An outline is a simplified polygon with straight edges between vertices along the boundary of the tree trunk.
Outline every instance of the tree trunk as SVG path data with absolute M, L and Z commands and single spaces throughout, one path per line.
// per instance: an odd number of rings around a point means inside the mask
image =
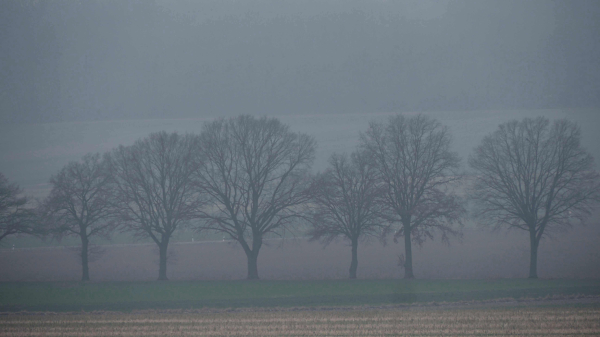
M 529 276 L 528 278 L 532 279 L 536 279 L 538 278 L 537 273 L 537 255 L 539 243 L 539 241 L 537 240 L 535 231 L 530 231 L 530 263 Z
M 258 255 L 253 252 L 251 252 L 251 253 L 247 255 L 247 264 L 248 268 L 247 273 L 247 279 L 250 280 L 255 280 L 259 279 L 258 275 L 257 262 L 257 256 Z
M 89 260 L 88 255 L 89 247 L 89 243 L 88 239 L 85 235 L 81 235 L 82 245 L 81 249 L 82 271 L 82 276 L 81 281 L 88 281 L 90 280 L 89 275 L 89 264 L 88 266 Z
M 253 233 L 253 242 L 252 249 L 247 251 L 246 252 L 248 262 L 248 266 L 247 279 L 250 280 L 255 280 L 259 279 L 258 272 L 258 267 L 257 262 L 259 251 L 262 245 L 262 235 L 259 233 Z
M 357 256 L 358 240 L 356 239 L 352 239 L 352 249 L 351 247 L 352 253 L 352 258 L 349 271 L 349 278 L 352 279 L 356 279 L 357 277 L 357 272 L 358 260 Z
M 164 281 L 168 280 L 167 275 L 167 252 L 169 239 L 163 237 L 161 242 L 159 245 L 159 273 L 158 280 L 160 281 Z
M 412 259 L 412 249 L 411 234 L 410 225 L 404 224 L 404 228 L 405 250 L 405 260 L 404 269 L 405 273 L 404 278 L 407 279 L 414 279 Z

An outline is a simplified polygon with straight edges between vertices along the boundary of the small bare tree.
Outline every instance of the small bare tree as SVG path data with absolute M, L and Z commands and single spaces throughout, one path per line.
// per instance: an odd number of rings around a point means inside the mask
M 551 127 L 548 118 L 517 120 L 500 125 L 498 130 L 486 137 L 470 158 L 470 165 L 477 173 L 472 196 L 477 207 L 476 214 L 491 224 L 528 231 L 530 238 L 530 261 L 529 278 L 537 278 L 537 254 L 540 241 L 550 231 L 569 227 L 575 222 L 583 222 L 590 213 L 594 204 L 600 201 L 600 186 L 598 173 L 594 170 L 593 157 L 580 146 L 580 129 L 573 123 L 564 119 L 555 121 Z
M 50 181 L 52 189 L 49 195 L 42 203 L 42 212 L 47 230 L 58 237 L 73 235 L 78 236 L 81 240 L 82 281 L 89 281 L 89 247 L 91 238 L 97 236 L 109 236 L 115 227 L 114 214 L 110 201 L 111 196 L 110 177 L 106 164 L 101 159 L 100 154 L 87 154 L 78 162 L 71 162 L 61 169 L 59 173 L 51 177 Z
M 258 279 L 258 255 L 263 242 L 263 236 L 268 233 L 279 233 L 300 217 L 299 210 L 309 197 L 307 192 L 309 185 L 307 172 L 313 161 L 315 149 L 315 141 L 309 136 L 292 132 L 278 120 L 273 118 L 255 118 L 247 115 L 234 118 L 217 120 L 205 125 L 200 136 L 201 150 L 199 154 L 203 161 L 198 176 L 200 190 L 208 195 L 207 204 L 202 213 L 203 228 L 221 232 L 239 243 L 246 253 L 248 262 L 248 279 Z
M 334 154 L 330 159 L 330 167 L 324 172 L 316 176 L 313 182 L 312 192 L 312 202 L 309 208 L 312 227 L 309 233 L 312 239 L 324 239 L 325 243 L 329 243 L 340 236 L 350 241 L 352 257 L 349 272 L 349 279 L 355 279 L 357 275 L 358 259 L 358 244 L 360 239 L 369 236 L 377 236 L 382 237 L 387 227 L 385 221 L 382 217 L 382 203 L 377 203 L 378 199 L 383 193 L 382 186 L 378 181 L 376 172 L 367 155 L 360 152 L 353 152 L 351 156 Z
M 448 242 L 449 235 L 461 235 L 453 225 L 457 224 L 461 225 L 461 219 L 466 212 L 459 197 L 452 190 L 453 186 L 461 177 L 457 172 L 460 161 L 458 155 L 450 150 L 451 138 L 448 129 L 435 120 L 421 114 L 412 117 L 406 117 L 402 115 L 391 116 L 387 124 L 371 123 L 367 132 L 361 136 L 362 148 L 372 155 L 372 160 L 385 187 L 384 205 L 391 210 L 393 215 L 390 220 L 400 222 L 401 226 L 394 237 L 404 236 L 405 252 L 405 278 L 414 278 L 412 259 L 412 239 L 421 244 L 428 238 L 432 239 L 435 231 L 441 232 L 443 241 Z
M 0 241 L 8 236 L 21 233 L 28 234 L 40 234 L 40 228 L 37 224 L 35 213 L 31 208 L 27 206 L 28 202 L 28 198 L 24 196 L 20 196 L 22 191 L 17 184 L 11 183 L 8 180 L 1 172 L 0 174 Z
M 158 280 L 167 280 L 167 251 L 169 242 L 175 230 L 196 217 L 198 209 L 202 206 L 201 196 L 195 189 L 192 175 L 200 164 L 196 155 L 198 148 L 197 136 L 191 135 L 182 136 L 176 133 L 157 132 L 127 147 L 121 146 L 113 150 L 107 157 L 114 182 L 115 193 L 114 204 L 118 211 L 119 216 L 128 230 L 139 236 L 150 237 L 159 248 L 159 273 Z

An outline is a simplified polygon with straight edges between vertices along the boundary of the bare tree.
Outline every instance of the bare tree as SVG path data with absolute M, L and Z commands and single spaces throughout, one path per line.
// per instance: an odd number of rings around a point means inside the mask
M 191 135 L 182 136 L 174 133 L 159 132 L 137 141 L 130 147 L 121 146 L 113 150 L 107 157 L 114 181 L 115 191 L 114 203 L 125 226 L 137 235 L 151 238 L 159 247 L 159 273 L 158 280 L 167 280 L 167 251 L 169 242 L 175 230 L 195 218 L 202 203 L 201 196 L 194 188 L 192 173 L 196 171 L 199 165 L 196 154 L 198 147 L 197 136 Z
M 315 149 L 315 141 L 309 136 L 292 132 L 278 120 L 273 118 L 255 118 L 251 116 L 240 116 L 235 118 L 217 120 L 205 125 L 200 136 L 202 149 L 199 154 L 204 162 L 198 174 L 201 190 L 209 196 L 208 203 L 201 216 L 204 221 L 203 228 L 221 232 L 239 242 L 247 256 L 248 266 L 247 279 L 258 279 L 258 267 L 257 262 L 259 251 L 263 243 L 263 236 L 268 233 L 279 233 L 300 217 L 299 208 L 309 199 L 307 172 L 313 161 Z
M 372 122 L 367 132 L 361 136 L 362 147 L 372 155 L 373 162 L 385 187 L 384 204 L 394 213 L 390 220 L 399 221 L 401 226 L 394 237 L 404 236 L 405 252 L 405 278 L 414 278 L 411 239 L 421 244 L 428 238 L 432 239 L 435 231 L 441 232 L 443 241 L 448 242 L 449 235 L 461 235 L 453 225 L 457 224 L 461 225 L 461 219 L 466 212 L 459 197 L 452 190 L 453 184 L 461 178 L 457 172 L 460 161 L 458 155 L 450 150 L 451 138 L 448 129 L 435 120 L 421 114 L 412 117 L 407 117 L 400 115 L 392 116 L 386 124 Z
M 549 231 L 568 228 L 575 222 L 583 222 L 590 212 L 594 204 L 600 201 L 600 186 L 598 173 L 594 171 L 593 158 L 580 146 L 580 129 L 573 123 L 564 119 L 555 121 L 551 127 L 548 119 L 540 117 L 536 119 L 525 119 L 520 122 L 516 120 L 500 125 L 498 130 L 486 137 L 470 158 L 470 165 L 477 173 L 472 195 L 474 201 L 477 206 L 477 215 L 495 226 L 505 226 L 530 232 L 530 261 L 529 278 L 537 278 L 537 254 L 540 241 Z
M 52 190 L 49 195 L 42 203 L 44 221 L 50 233 L 60 237 L 69 235 L 78 236 L 81 240 L 82 281 L 89 281 L 89 247 L 91 238 L 97 236 L 109 236 L 115 227 L 114 214 L 110 201 L 111 196 L 110 177 L 106 163 L 102 161 L 100 154 L 87 154 L 78 162 L 71 162 L 61 169 L 59 173 L 51 177 Z
M 28 234 L 40 234 L 40 228 L 37 224 L 35 213 L 31 208 L 27 206 L 28 202 L 28 198 L 24 196 L 20 196 L 22 191 L 17 184 L 9 183 L 8 179 L 0 172 L 0 241 L 7 236 L 21 233 Z
M 334 154 L 330 159 L 330 167 L 324 172 L 315 177 L 312 189 L 312 201 L 310 208 L 312 228 L 309 233 L 312 239 L 324 239 L 325 243 L 329 243 L 340 236 L 350 241 L 352 257 L 349 272 L 349 279 L 355 279 L 357 275 L 358 259 L 358 244 L 360 239 L 369 236 L 378 236 L 382 237 L 387 226 L 385 221 L 382 217 L 382 203 L 377 202 L 383 191 L 377 179 L 377 175 L 366 154 L 359 152 L 353 152 L 350 156 Z

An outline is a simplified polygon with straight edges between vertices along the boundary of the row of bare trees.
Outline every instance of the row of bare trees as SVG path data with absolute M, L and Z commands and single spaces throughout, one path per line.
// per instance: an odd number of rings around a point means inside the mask
M 550 232 L 583 222 L 600 198 L 600 178 L 593 165 L 593 159 L 580 145 L 580 129 L 568 120 L 528 119 L 501 124 L 497 131 L 487 136 L 468 160 L 474 174 L 467 176 L 459 172 L 460 158 L 451 149 L 451 136 L 448 128 L 426 115 L 411 116 L 395 115 L 385 123 L 371 123 L 354 152 L 347 154 L 333 154 L 325 171 L 314 175 L 310 173 L 316 146 L 314 139 L 305 134 L 295 133 L 276 119 L 245 116 L 208 122 L 198 135 L 159 132 L 128 146 L 121 146 L 104 155 L 86 155 L 81 161 L 68 164 L 50 180 L 54 189 L 36 210 L 44 229 L 57 235 L 75 235 L 81 238 L 82 280 L 89 280 L 88 250 L 91 237 L 126 230 L 153 240 L 159 248 L 159 280 L 167 280 L 167 249 L 174 232 L 182 226 L 220 232 L 239 243 L 248 258 L 248 279 L 258 279 L 258 256 L 266 234 L 281 235 L 298 224 L 310 223 L 310 238 L 327 243 L 340 237 L 350 242 L 352 256 L 349 277 L 357 277 L 359 241 L 369 237 L 385 238 L 388 233 L 396 240 L 404 238 L 403 266 L 406 278 L 413 278 L 412 243 L 422 244 L 437 233 L 446 243 L 451 236 L 459 236 L 467 214 L 466 200 L 473 200 L 475 214 L 481 223 L 521 229 L 529 232 L 531 240 L 530 278 L 537 278 L 537 251 L 541 239 Z M 10 214 L 31 225 L 33 212 L 18 207 L 26 202 L 16 198 L 6 216 L 2 212 L 2 226 L 8 226 Z M 2 186 L 17 188 L 2 180 Z M 5 230 L 1 237 L 13 233 Z
M 243 248 L 248 260 L 248 279 L 258 279 L 258 256 L 265 234 L 278 233 L 287 228 L 303 215 L 299 209 L 310 200 L 311 179 L 309 170 L 314 157 L 316 142 L 307 135 L 295 133 L 276 119 L 242 116 L 235 118 L 217 120 L 206 124 L 199 135 L 158 132 L 129 146 L 120 146 L 104 155 L 87 155 L 82 161 L 69 164 L 51 179 L 53 190 L 41 206 L 45 227 L 54 233 L 78 235 L 82 241 L 82 280 L 89 280 L 87 249 L 90 237 L 120 230 L 130 231 L 138 236 L 151 238 L 159 250 L 159 280 L 167 280 L 167 257 L 168 245 L 175 231 L 184 226 L 192 227 L 199 231 L 206 230 L 221 232 L 239 243 Z
M 461 222 L 466 212 L 462 201 L 455 192 L 454 185 L 460 179 L 458 155 L 450 150 L 451 142 L 449 130 L 435 120 L 422 115 L 408 117 L 397 115 L 389 119 L 387 123 L 372 123 L 366 133 L 362 134 L 359 148 L 349 156 L 334 154 L 330 160 L 330 168 L 317 177 L 313 195 L 312 221 L 313 229 L 311 233 L 313 238 L 324 238 L 327 242 L 338 236 L 343 236 L 351 243 L 352 255 L 350 278 L 356 278 L 358 241 L 363 237 L 375 235 L 382 237 L 391 229 L 395 231 L 394 240 L 404 236 L 404 264 L 405 278 L 413 278 L 412 251 L 412 242 L 422 243 L 439 231 L 444 241 L 451 235 L 459 235 Z

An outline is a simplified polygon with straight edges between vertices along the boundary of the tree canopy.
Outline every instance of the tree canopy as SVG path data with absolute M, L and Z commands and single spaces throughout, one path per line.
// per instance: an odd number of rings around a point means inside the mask
M 582 222 L 589 216 L 593 206 L 600 201 L 600 176 L 594 169 L 593 157 L 580 144 L 581 132 L 578 126 L 565 119 L 556 120 L 551 124 L 547 118 L 541 117 L 534 119 L 517 120 L 503 124 L 493 133 L 485 137 L 469 159 L 469 164 L 477 173 L 472 195 L 476 207 L 476 214 L 489 224 L 529 231 L 531 249 L 529 278 L 537 278 L 537 252 L 540 240 L 550 231 L 564 229 L 578 222 Z
M 460 160 L 457 154 L 450 149 L 451 139 L 449 130 L 434 119 L 422 114 L 412 116 L 396 115 L 389 118 L 388 123 L 371 123 L 367 132 L 361 135 L 361 145 L 364 150 L 371 154 L 371 158 L 385 187 L 383 202 L 392 212 L 391 221 L 399 222 L 400 226 L 395 237 L 404 236 L 405 251 L 404 266 L 406 278 L 413 278 L 412 253 L 412 239 L 421 245 L 427 238 L 432 239 L 436 231 L 442 233 L 442 240 L 447 241 L 450 235 L 459 235 L 460 233 L 454 225 L 461 224 L 461 219 L 466 213 L 461 200 L 452 188 L 462 178 L 458 172 Z
M 257 258 L 263 242 L 263 236 L 268 233 L 279 233 L 301 217 L 299 213 L 301 206 L 309 200 L 308 188 L 309 184 L 308 171 L 314 159 L 315 141 L 308 135 L 292 132 L 287 125 L 282 124 L 278 119 L 265 117 L 257 118 L 247 115 L 234 118 L 220 119 L 206 124 L 200 135 L 201 150 L 198 155 L 204 163 L 200 166 L 197 175 L 199 190 L 206 195 L 207 204 L 200 216 L 203 222 L 201 228 L 222 232 L 241 244 L 248 259 L 248 279 L 258 279 Z

